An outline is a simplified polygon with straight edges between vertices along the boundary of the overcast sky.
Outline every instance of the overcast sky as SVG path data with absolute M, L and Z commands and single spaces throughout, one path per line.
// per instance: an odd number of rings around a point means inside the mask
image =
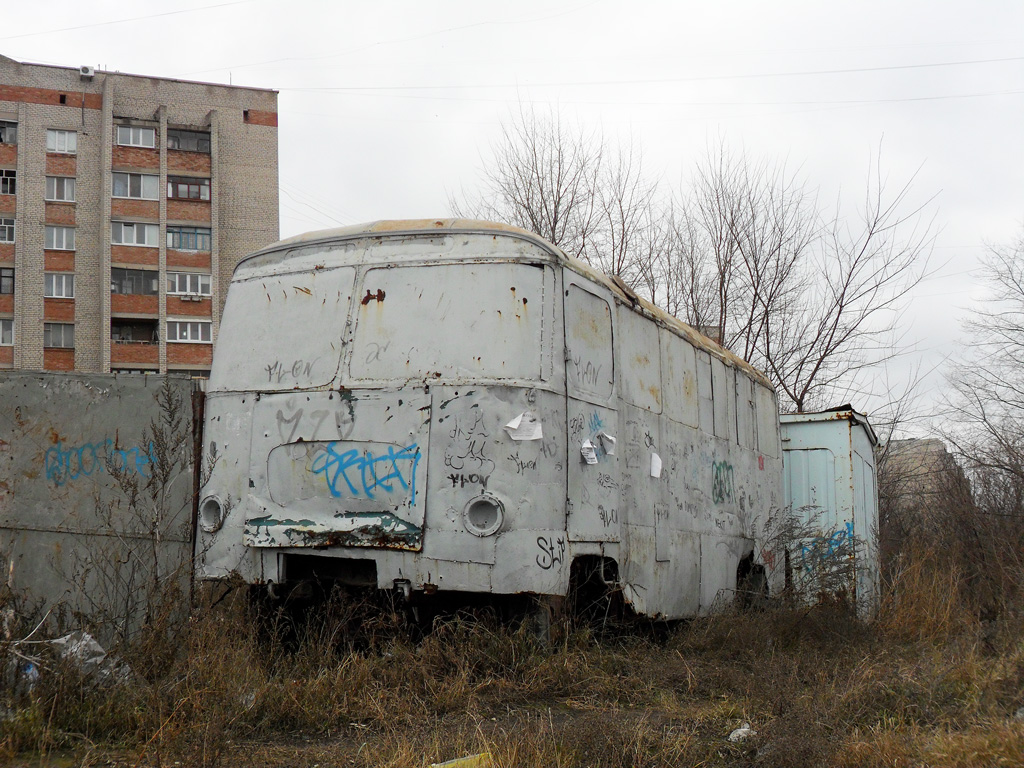
M 71 66 L 88 65 L 122 72 L 279 89 L 281 235 L 383 218 L 446 216 L 449 192 L 474 189 L 503 118 L 520 103 L 559 109 L 564 117 L 599 130 L 611 141 L 634 141 L 643 149 L 645 169 L 669 188 L 679 186 L 709 143 L 719 139 L 752 155 L 786 162 L 830 200 L 839 190 L 854 203 L 881 146 L 881 166 L 896 187 L 917 173 L 910 202 L 929 203 L 938 231 L 932 264 L 937 274 L 919 289 L 907 318 L 907 338 L 918 346 L 917 359 L 928 369 L 951 351 L 964 310 L 982 295 L 976 267 L 987 243 L 1009 242 L 1024 225 L 1024 2 L 965 2 L 934 0 L 835 2 L 653 2 L 610 0 L 519 0 L 515 2 L 402 0 L 359 2 L 252 0 L 136 0 L 50 0 L 7 4 L 0 36 L 0 53 L 21 61 Z

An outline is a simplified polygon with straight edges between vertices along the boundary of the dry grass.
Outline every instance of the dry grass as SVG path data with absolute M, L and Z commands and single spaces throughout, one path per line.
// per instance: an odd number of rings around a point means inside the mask
M 877 622 L 864 626 L 836 605 L 694 620 L 657 641 L 631 634 L 599 641 L 587 632 L 571 633 L 557 649 L 543 649 L 528 630 L 509 628 L 485 619 L 450 620 L 417 644 L 395 616 L 337 601 L 281 643 L 256 630 L 244 600 L 237 595 L 195 615 L 188 625 L 162 628 L 172 647 L 157 648 L 151 631 L 144 649 L 123 649 L 137 673 L 128 685 L 103 687 L 51 657 L 31 693 L 4 684 L 4 704 L 9 710 L 0 723 L 0 754 L 15 764 L 246 766 L 324 765 L 418 767 L 468 754 L 490 751 L 497 766 L 814 766 L 1024 766 L 1024 720 L 1013 716 L 1024 704 L 1024 617 L 1006 610 L 996 621 L 980 621 L 964 598 L 962 578 L 955 572 L 934 573 L 922 558 L 897 572 Z M 730 732 L 748 721 L 758 734 L 737 745 L 726 740 Z

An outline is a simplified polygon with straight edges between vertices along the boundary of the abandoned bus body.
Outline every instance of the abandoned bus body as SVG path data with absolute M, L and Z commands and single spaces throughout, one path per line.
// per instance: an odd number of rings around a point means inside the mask
M 758 530 L 781 501 L 781 456 L 776 397 L 768 381 L 745 362 L 532 233 L 493 223 L 453 220 L 384 222 L 299 236 L 262 250 L 239 263 L 228 292 L 207 395 L 204 441 L 210 467 L 200 494 L 196 568 L 205 579 L 237 574 L 250 583 L 282 585 L 315 575 L 417 595 L 439 593 L 567 595 L 571 580 L 595 573 L 639 614 L 672 619 L 705 613 L 736 589 L 738 575 L 759 569 Z

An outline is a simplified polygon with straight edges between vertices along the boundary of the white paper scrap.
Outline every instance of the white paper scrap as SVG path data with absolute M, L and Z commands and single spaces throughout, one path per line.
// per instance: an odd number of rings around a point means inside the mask
M 597 434 L 597 437 L 600 441 L 606 455 L 613 456 L 615 455 L 616 438 L 602 431 Z
M 539 419 L 532 413 L 528 411 L 520 414 L 513 419 L 504 427 L 512 439 L 518 441 L 542 440 L 542 432 L 542 425 Z
M 650 473 L 653 478 L 660 478 L 662 467 L 662 461 L 660 457 L 657 453 L 651 452 L 651 462 Z
M 598 462 L 595 446 L 591 442 L 590 440 L 584 440 L 581 447 L 581 453 L 584 459 L 587 464 L 597 464 Z

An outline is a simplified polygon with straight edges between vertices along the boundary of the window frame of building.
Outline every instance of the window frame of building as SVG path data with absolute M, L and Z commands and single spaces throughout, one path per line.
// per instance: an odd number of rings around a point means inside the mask
M 110 332 L 112 343 L 129 343 L 150 344 L 159 343 L 159 322 L 155 320 L 149 322 L 137 320 L 122 320 L 112 317 Z M 142 335 L 148 335 L 150 338 L 136 338 L 136 330 Z M 128 329 L 127 338 L 124 332 Z M 117 328 L 122 329 L 115 334 Z M 143 329 L 147 333 L 141 333 Z
M 210 201 L 211 189 L 211 179 L 207 177 L 167 176 L 167 199 Z
M 119 245 L 135 247 L 159 247 L 159 225 L 151 223 L 115 220 L 111 222 L 111 241 L 112 245 Z M 123 241 L 124 233 L 127 228 L 131 228 L 132 232 L 137 233 L 140 227 L 145 234 L 144 242 L 138 242 L 135 234 L 131 242 Z M 120 232 L 120 239 L 115 239 L 115 232 Z M 149 234 L 152 234 L 152 242 L 149 241 Z
M 0 194 L 5 195 L 16 195 L 16 185 L 17 173 L 16 169 L 0 169 Z
M 0 120 L 0 144 L 4 144 L 17 145 L 17 141 L 18 125 L 17 121 Z
M 167 326 L 166 339 L 168 343 L 185 343 L 212 344 L 212 321 L 167 320 Z M 181 336 L 184 329 L 184 337 Z
M 167 294 L 178 296 L 212 296 L 212 275 L 205 273 L 173 272 L 167 272 Z
M 123 172 L 112 172 L 111 177 L 112 181 L 111 194 L 112 198 L 126 199 L 159 200 L 159 175 L 151 174 Z M 123 182 L 122 190 L 118 190 L 119 180 Z
M 212 251 L 212 228 L 203 227 L 168 225 L 166 229 L 166 248 L 183 251 L 208 252 Z
M 156 144 L 156 128 L 144 126 L 136 126 L 124 124 L 118 124 L 115 138 L 117 145 L 122 146 L 146 148 L 155 148 Z M 145 138 L 148 134 L 151 138 L 147 144 Z
M 44 323 L 44 348 L 56 348 L 73 349 L 75 346 L 75 327 L 74 323 Z
M 159 270 L 149 270 L 129 268 L 112 267 L 110 278 L 112 294 L 125 295 L 134 295 L 155 296 L 159 295 Z M 137 287 L 142 290 L 132 290 Z
M 0 295 L 13 295 L 15 290 L 15 268 L 11 267 L 0 267 Z
M 77 132 L 75 131 L 60 129 L 47 129 L 46 140 L 46 149 L 47 153 L 77 155 Z
M 16 239 L 15 218 L 0 218 L 0 243 L 15 243 Z
M 13 346 L 14 340 L 14 318 L 0 318 L 0 346 Z
M 44 230 L 44 249 L 49 250 L 75 251 L 75 228 L 61 225 L 45 225 Z
M 209 132 L 181 129 L 167 128 L 167 148 L 171 150 L 197 152 L 207 154 L 211 154 L 211 140 Z M 181 146 L 185 144 L 195 146 Z
M 74 299 L 74 273 L 58 272 L 44 272 L 44 298 L 67 299 Z
M 46 176 L 44 199 L 49 202 L 75 202 L 76 185 L 76 181 L 75 177 L 54 176 Z

